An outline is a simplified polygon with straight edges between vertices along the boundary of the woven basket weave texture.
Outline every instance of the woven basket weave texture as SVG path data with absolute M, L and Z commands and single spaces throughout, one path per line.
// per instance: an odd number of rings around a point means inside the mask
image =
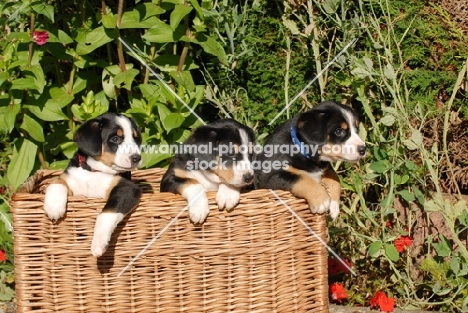
M 191 312 L 328 312 L 327 250 L 269 190 L 255 190 L 241 194 L 241 203 L 231 212 L 219 211 L 214 200 L 215 192 L 209 192 L 210 214 L 202 227 L 196 227 L 189 222 L 187 210 L 174 220 L 187 203 L 180 195 L 159 192 L 159 183 L 164 173 L 163 168 L 132 172 L 132 180 L 142 186 L 143 194 L 140 205 L 117 227 L 107 251 L 103 257 L 96 259 L 91 255 L 90 248 L 95 219 L 104 205 L 105 200 L 80 197 L 69 197 L 66 217 L 57 223 L 51 222 L 43 212 L 44 189 L 53 177 L 59 175 L 60 171 L 40 171 L 30 178 L 14 196 L 11 202 L 14 226 L 16 292 L 18 312 Z M 326 237 L 326 219 L 324 215 L 311 214 L 304 200 L 293 197 L 289 192 L 276 191 L 279 197 L 303 219 L 323 241 Z M 161 235 L 160 232 L 173 220 L 174 221 Z

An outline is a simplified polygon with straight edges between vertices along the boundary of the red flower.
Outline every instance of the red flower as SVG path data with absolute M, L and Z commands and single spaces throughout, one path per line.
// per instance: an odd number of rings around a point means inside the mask
M 385 227 L 390 228 L 392 227 L 392 222 L 389 218 L 386 222 L 386 223 Z
M 348 267 L 351 267 L 351 263 L 347 260 L 343 260 L 348 266 L 347 268 L 340 260 L 333 258 L 329 258 L 328 261 L 328 271 L 330 275 L 335 275 L 338 273 L 342 272 L 345 274 L 349 273 L 350 272 Z
M 386 298 L 386 296 L 384 292 L 380 291 L 378 291 L 375 295 L 370 301 L 370 308 L 377 307 L 379 304 L 379 300 L 382 298 Z
M 382 312 L 393 312 L 394 308 L 394 298 L 388 298 L 384 292 L 380 291 L 378 291 L 375 295 L 370 301 L 370 308 L 376 307 L 378 306 Z
M 2 250 L 0 250 L 0 262 L 2 262 L 6 260 L 7 260 L 7 258 L 5 252 Z
M 47 31 L 34 31 L 33 35 L 33 39 L 37 44 L 41 46 L 44 45 L 47 41 L 49 36 Z
M 390 298 L 386 297 L 385 298 L 381 298 L 379 301 L 380 310 L 383 312 L 393 312 L 394 308 L 394 298 Z
M 394 243 L 395 246 L 398 252 L 403 252 L 405 249 L 405 247 L 408 247 L 412 245 L 413 240 L 411 237 L 407 236 L 401 236 L 401 237 L 395 240 Z
M 330 288 L 331 298 L 336 301 L 341 302 L 342 300 L 347 298 L 347 293 L 342 284 L 340 283 L 335 283 L 331 285 L 330 284 Z

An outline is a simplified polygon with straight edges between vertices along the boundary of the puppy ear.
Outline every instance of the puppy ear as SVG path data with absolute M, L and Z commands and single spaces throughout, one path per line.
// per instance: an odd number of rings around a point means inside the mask
M 81 151 L 90 156 L 97 156 L 101 154 L 102 145 L 101 132 L 101 122 L 99 118 L 93 119 L 83 124 L 74 135 L 74 140 Z
M 303 113 L 298 117 L 296 125 L 296 131 L 302 141 L 307 144 L 318 145 L 318 146 L 326 144 L 327 140 L 327 125 L 328 115 L 326 111 L 311 110 L 307 112 Z

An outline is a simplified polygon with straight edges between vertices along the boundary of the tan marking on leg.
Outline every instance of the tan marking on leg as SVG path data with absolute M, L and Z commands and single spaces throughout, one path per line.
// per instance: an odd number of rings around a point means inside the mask
M 309 176 L 303 171 L 291 167 L 287 170 L 299 176 L 299 179 L 292 185 L 291 189 L 291 193 L 295 196 L 300 198 L 304 198 L 313 212 L 317 210 L 322 206 L 326 206 L 328 210 L 328 206 L 330 202 L 330 197 L 325 188 L 319 183 Z
M 323 185 L 330 196 L 331 200 L 339 202 L 340 201 L 341 191 L 341 185 L 340 180 L 338 176 L 334 170 L 331 167 L 326 169 L 322 177 L 322 185 Z
M 59 177 L 52 180 L 51 183 L 52 184 L 61 184 L 67 187 L 68 192 L 67 193 L 68 196 L 72 196 L 73 194 L 69 187 L 68 186 L 66 179 L 68 175 L 69 174 L 63 173 L 59 176 Z

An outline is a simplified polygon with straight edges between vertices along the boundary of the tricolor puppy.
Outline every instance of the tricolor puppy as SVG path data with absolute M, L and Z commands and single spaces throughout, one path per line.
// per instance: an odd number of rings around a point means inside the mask
M 209 204 L 205 191 L 217 190 L 216 201 L 220 209 L 232 210 L 239 202 L 241 189 L 253 182 L 252 154 L 250 149 L 255 142 L 254 131 L 248 127 L 232 119 L 222 119 L 207 125 L 196 128 L 182 147 L 183 149 L 175 156 L 161 182 L 160 188 L 161 192 L 169 192 L 180 194 L 187 200 L 190 220 L 196 225 L 203 223 L 209 213 Z
M 256 155 L 255 162 L 264 166 L 256 166 L 254 185 L 256 189 L 264 188 L 286 190 L 290 191 L 294 196 L 305 199 L 313 213 L 323 213 L 329 211 L 331 217 L 335 220 L 339 213 L 341 187 L 339 179 L 329 162 L 344 161 L 354 162 L 364 157 L 366 153 L 366 148 L 365 144 L 358 134 L 358 117 L 350 107 L 328 101 L 319 104 L 312 109 L 298 115 L 279 126 L 272 134 L 267 137 L 262 153 Z M 265 164 L 276 165 L 276 171 L 265 170 Z
M 96 118 L 88 121 L 81 126 L 73 137 L 78 147 L 78 150 L 61 176 L 47 187 L 44 202 L 44 210 L 50 219 L 57 220 L 63 217 L 66 211 L 67 199 L 68 195 L 107 199 L 105 206 L 97 218 L 91 248 L 92 254 L 96 257 L 101 256 L 106 250 L 112 234 L 116 226 L 124 217 L 128 213 L 138 205 L 141 194 L 141 189 L 130 181 L 130 171 L 140 166 L 142 161 L 139 149 L 141 142 L 141 135 L 134 120 L 123 115 L 111 113 L 106 113 Z

